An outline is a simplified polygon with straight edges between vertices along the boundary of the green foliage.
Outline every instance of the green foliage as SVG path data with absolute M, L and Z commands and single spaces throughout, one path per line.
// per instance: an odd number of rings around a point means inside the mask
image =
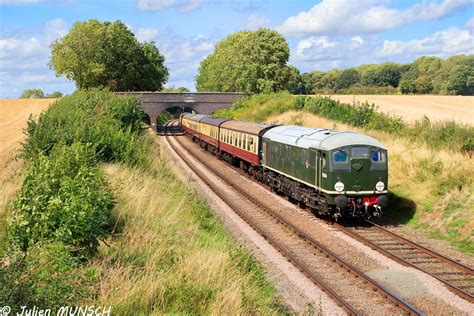
M 286 65 L 289 58 L 289 47 L 283 36 L 276 32 L 268 29 L 260 29 L 256 31 L 243 31 L 232 34 L 216 44 L 214 52 L 201 62 L 196 79 L 196 85 L 197 91 L 203 91 L 244 92 L 248 93 L 269 92 L 285 89 L 292 72 Z
M 366 86 L 376 86 L 380 87 L 389 86 L 396 87 L 398 86 L 401 74 L 401 65 L 394 63 L 385 63 L 378 65 L 373 65 L 364 72 L 362 76 L 362 84 Z
M 44 98 L 45 96 L 44 92 L 40 89 L 25 89 L 22 93 L 20 97 L 21 98 Z
M 444 60 L 437 57 L 420 57 L 411 64 L 388 63 L 363 65 L 343 70 L 333 70 L 325 72 L 315 71 L 301 75 L 300 91 L 304 94 L 312 94 L 316 93 L 327 94 L 382 94 L 386 93 L 393 94 L 400 92 L 404 94 L 421 93 L 450 94 L 474 95 L 474 55 L 457 55 Z
M 337 90 L 349 88 L 351 86 L 355 84 L 360 81 L 360 76 L 356 69 L 347 69 L 343 71 L 342 72 L 340 76 L 336 81 L 335 88 Z
M 406 127 L 401 118 L 395 117 L 390 117 L 382 113 L 377 112 L 374 104 L 370 104 L 366 102 L 362 103 L 356 103 L 352 105 L 338 102 L 328 97 L 306 97 L 305 102 L 304 109 L 309 112 L 314 114 L 323 116 L 333 120 L 339 121 L 358 127 L 363 127 L 368 129 L 383 130 L 390 132 L 399 132 Z
M 446 87 L 450 94 L 467 95 L 474 95 L 474 68 L 467 65 L 456 65 L 451 71 Z
M 188 88 L 184 87 L 180 87 L 176 88 L 173 84 L 173 86 L 169 87 L 163 89 L 163 92 L 176 92 L 181 93 L 190 92 L 190 90 Z
M 464 151 L 470 153 L 474 152 L 474 127 L 462 125 L 452 122 L 441 122 L 433 123 L 426 118 L 420 122 L 416 122 L 414 126 L 407 126 L 400 117 L 390 116 L 377 111 L 375 104 L 363 103 L 345 104 L 327 97 L 317 96 L 299 96 L 295 97 L 285 92 L 254 95 L 250 97 L 241 99 L 235 102 L 232 108 L 221 110 L 214 115 L 246 120 L 263 121 L 271 116 L 291 110 L 302 110 L 340 122 L 370 130 L 379 130 L 405 137 L 417 142 L 421 141 L 426 143 L 431 148 L 436 149 L 445 148 L 458 151 Z
M 21 306 L 35 306 L 41 309 L 50 309 L 54 311 L 63 306 L 71 306 L 77 303 L 89 294 L 87 285 L 96 278 L 92 270 L 81 271 L 77 269 L 80 263 L 78 259 L 70 255 L 71 248 L 59 242 L 51 242 L 42 244 L 38 244 L 27 253 L 16 252 L 10 253 L 4 265 L 0 265 L 0 306 L 9 305 L 13 313 L 20 312 Z
M 63 96 L 63 94 L 59 91 L 55 91 L 53 92 L 46 97 L 50 98 L 59 98 Z
M 55 70 L 57 76 L 65 76 L 69 80 L 74 80 L 79 89 L 103 86 L 115 91 L 144 90 L 150 91 L 161 90 L 168 77 L 168 71 L 164 64 L 164 58 L 153 43 L 140 43 L 129 29 L 120 21 L 102 23 L 94 19 L 84 22 L 76 22 L 68 34 L 54 42 L 51 46 L 51 56 L 50 67 Z
M 86 144 L 94 144 L 94 149 L 98 160 L 103 162 L 114 161 L 121 161 L 131 165 L 144 163 L 145 159 L 146 144 L 140 141 L 139 137 L 142 133 L 141 125 L 143 113 L 138 107 L 138 103 L 136 99 L 117 96 L 108 91 L 95 89 L 88 91 L 79 91 L 69 96 L 64 97 L 57 101 L 41 114 L 37 122 L 30 118 L 26 131 L 28 137 L 23 147 L 23 153 L 25 157 L 30 159 L 42 154 L 47 156 L 57 142 L 70 146 L 74 142 L 80 142 Z
M 98 245 L 98 239 L 104 238 L 108 233 L 111 223 L 111 212 L 113 205 L 113 200 L 104 177 L 98 168 L 94 166 L 96 162 L 92 145 L 83 145 L 79 143 L 75 143 L 70 146 L 56 145 L 51 152 L 49 158 L 40 153 L 37 159 L 32 160 L 30 169 L 26 172 L 21 189 L 17 197 L 13 202 L 9 230 L 10 244 L 12 248 L 26 251 L 32 246 L 41 241 L 48 240 L 58 240 L 65 244 L 74 247 L 74 252 L 82 254 L 87 256 L 95 252 Z
M 474 127 L 465 125 L 461 125 L 452 121 L 448 121 L 432 123 L 426 115 L 421 121 L 416 121 L 414 126 L 404 131 L 404 135 L 413 139 L 423 139 L 431 149 L 447 148 L 469 152 L 472 152 L 472 147 L 470 147 L 474 139 Z

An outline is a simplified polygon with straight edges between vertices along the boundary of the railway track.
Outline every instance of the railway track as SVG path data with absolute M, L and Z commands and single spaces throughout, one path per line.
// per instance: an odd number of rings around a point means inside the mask
M 445 256 L 423 246 L 370 221 L 366 221 L 364 226 L 351 227 L 335 224 L 339 230 L 356 239 L 375 250 L 406 266 L 412 267 L 427 273 L 441 282 L 450 290 L 472 303 L 474 302 L 474 271 L 472 268 L 450 259 Z
M 177 140 L 167 135 L 165 127 L 165 139 L 171 147 L 205 184 L 254 229 L 268 241 L 312 281 L 316 284 L 344 309 L 351 315 L 374 314 L 400 314 L 421 315 L 421 312 L 347 262 L 293 224 L 280 214 L 278 210 L 263 204 L 255 197 L 243 190 L 224 174 L 220 173 L 210 161 L 194 155 Z M 205 167 L 205 171 L 195 165 L 196 160 Z M 219 178 L 219 184 L 210 174 Z

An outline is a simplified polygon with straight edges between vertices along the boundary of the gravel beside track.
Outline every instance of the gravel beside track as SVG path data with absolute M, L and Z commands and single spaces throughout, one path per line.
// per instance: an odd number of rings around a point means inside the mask
M 452 291 L 458 295 L 472 303 L 474 302 L 474 270 L 470 267 L 457 262 L 449 258 L 430 249 L 416 243 L 383 227 L 369 221 L 366 221 L 365 225 L 347 227 L 340 225 L 336 227 L 343 232 L 397 261 L 404 265 L 416 268 L 432 276 L 440 281 Z
M 232 179 L 239 179 L 241 188 L 257 196 L 260 201 L 271 203 L 277 208 L 280 214 L 289 214 L 288 220 L 295 224 L 307 234 L 322 243 L 338 255 L 369 275 L 407 301 L 418 308 L 426 315 L 474 315 L 474 305 L 461 298 L 449 291 L 439 282 L 423 272 L 402 265 L 373 250 L 369 247 L 341 232 L 334 226 L 316 217 L 310 212 L 300 208 L 272 192 L 264 185 L 256 181 L 241 170 L 219 160 L 213 155 L 199 148 L 199 146 L 186 137 L 178 137 L 180 141 L 184 143 L 186 147 L 202 157 L 207 162 L 216 164 L 220 171 L 228 173 Z M 284 288 L 286 298 L 302 288 Z M 278 280 L 282 274 L 278 271 L 272 275 Z M 259 259 L 264 261 L 267 255 L 263 254 Z M 323 295 L 323 307 L 328 306 Z M 324 315 L 329 311 L 324 308 Z M 298 280 L 297 273 L 294 278 Z
M 228 201 L 234 209 L 240 209 L 241 215 L 253 223 L 255 228 L 261 230 L 261 234 L 265 236 L 283 252 L 309 276 L 315 281 L 319 282 L 321 287 L 325 283 L 335 293 L 361 314 L 404 314 L 408 311 L 396 306 L 386 297 L 391 295 L 383 291 L 382 287 L 374 285 L 375 282 L 367 282 L 370 278 L 364 279 L 363 274 L 358 274 L 349 263 L 337 260 L 325 249 L 316 249 L 313 243 L 308 243 L 308 236 L 301 238 L 304 233 L 294 231 L 295 227 L 284 226 L 277 220 L 263 209 L 269 206 L 258 207 L 236 191 L 232 195 L 232 201 Z M 219 171 L 214 169 L 212 164 L 220 161 L 206 157 L 201 157 L 214 172 Z M 412 313 L 416 313 L 415 309 L 407 310 Z M 236 177 L 232 181 L 242 177 Z M 221 190 L 217 186 L 215 190 Z M 347 270 L 351 270 L 350 274 Z M 221 177 L 226 177 L 220 174 Z

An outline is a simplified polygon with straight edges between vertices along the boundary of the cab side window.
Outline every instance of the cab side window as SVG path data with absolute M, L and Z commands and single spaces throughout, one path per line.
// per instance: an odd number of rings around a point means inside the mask
M 333 153 L 333 158 L 334 162 L 338 163 L 342 163 L 347 162 L 348 158 L 348 155 L 346 151 L 342 150 L 337 150 L 337 151 Z
M 350 151 L 346 148 L 339 148 L 332 152 L 331 166 L 331 170 L 348 171 L 350 171 L 349 152 Z
M 387 170 L 387 154 L 385 150 L 377 148 L 375 148 L 371 150 L 371 155 L 370 153 L 371 159 L 371 165 L 370 169 L 373 170 Z

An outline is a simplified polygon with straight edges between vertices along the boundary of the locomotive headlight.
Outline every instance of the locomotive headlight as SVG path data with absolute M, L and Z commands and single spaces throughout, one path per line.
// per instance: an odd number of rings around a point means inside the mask
M 385 187 L 385 185 L 382 181 L 378 181 L 380 182 L 377 182 L 375 187 L 377 191 L 383 191 Z
M 337 192 L 341 192 L 343 191 L 345 187 L 343 183 L 340 181 L 339 181 L 335 183 L 334 187 Z

